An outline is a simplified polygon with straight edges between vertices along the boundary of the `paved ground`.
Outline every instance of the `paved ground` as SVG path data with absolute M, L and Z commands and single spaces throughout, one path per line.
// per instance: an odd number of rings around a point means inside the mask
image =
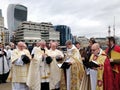
M 6 83 L 4 84 L 0 84 L 0 90 L 11 90 L 11 83 Z

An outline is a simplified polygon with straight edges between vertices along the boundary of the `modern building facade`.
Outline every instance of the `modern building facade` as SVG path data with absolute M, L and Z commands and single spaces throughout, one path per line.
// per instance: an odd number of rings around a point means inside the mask
M 29 44 L 34 43 L 32 42 L 37 42 L 41 40 L 46 40 L 44 41 L 48 42 L 52 40 L 57 41 L 59 42 L 60 38 L 59 36 L 59 32 L 55 31 L 53 25 L 50 23 L 44 23 L 46 22 L 39 23 L 27 21 L 25 21 L 21 23 L 18 28 L 15 32 L 13 36 L 15 37 L 13 37 L 16 42 L 21 41 L 23 41 Z
M 2 15 L 2 10 L 0 8 L 0 26 L 3 27 L 4 27 L 4 17 Z
M 9 36 L 10 38 L 9 34 L 10 36 L 9 31 L 7 28 L 4 28 L 4 36 L 5 44 L 9 44 L 10 40 L 9 42 Z
M 54 26 L 55 30 L 60 32 L 60 44 L 61 46 L 65 46 L 65 42 L 68 40 L 72 40 L 71 30 L 70 27 L 69 27 L 65 25 L 58 25 Z
M 5 43 L 5 39 L 4 36 L 5 38 L 4 33 L 4 28 L 5 30 L 4 23 L 4 17 L 2 15 L 2 10 L 0 8 L 0 41 L 1 43 Z
M 27 21 L 27 7 L 24 6 L 19 4 L 9 4 L 7 12 L 7 19 L 8 29 L 11 33 L 9 34 L 13 35 L 12 34 L 17 28 L 21 22 L 26 21 Z
M 5 28 L 4 23 L 4 17 L 2 15 L 2 10 L 0 8 L 0 42 L 4 44 L 5 44 L 9 43 L 9 32 L 7 28 Z

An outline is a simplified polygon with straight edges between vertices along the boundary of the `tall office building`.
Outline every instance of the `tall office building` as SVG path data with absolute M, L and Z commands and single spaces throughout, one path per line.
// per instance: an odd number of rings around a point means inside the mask
M 4 43 L 4 38 L 3 34 L 4 30 L 4 17 L 2 15 L 2 10 L 0 8 L 0 42 Z
M 14 32 L 17 28 L 21 22 L 26 21 L 27 21 L 27 7 L 24 6 L 19 4 L 9 4 L 7 12 L 7 20 L 8 26 L 8 30 L 10 30 L 10 32 Z
M 65 25 L 57 25 L 53 27 L 55 28 L 55 30 L 60 32 L 60 45 L 63 46 L 64 46 L 66 41 L 68 40 L 72 40 L 71 37 L 71 31 L 70 27 L 69 27 Z
M 49 42 L 50 41 L 57 41 L 59 43 L 60 38 L 59 37 L 59 32 L 54 30 L 54 28 L 52 24 L 48 22 L 42 22 L 40 23 L 28 21 L 25 21 L 21 23 L 18 28 L 15 32 L 15 37 L 14 38 L 16 42 L 21 41 L 23 41 L 29 44 L 33 43 L 34 42 L 40 41 L 41 40 L 45 40 L 48 44 Z
M 2 10 L 0 8 L 0 27 L 4 27 L 4 19 L 2 15 Z
M 2 15 L 2 10 L 0 8 L 0 18 Z
M 7 42 L 9 42 L 9 33 L 7 29 L 6 27 L 5 29 L 4 22 L 4 17 L 2 15 L 2 10 L 0 8 L 0 42 L 4 44 Z M 7 33 L 6 34 L 6 32 L 7 32 Z

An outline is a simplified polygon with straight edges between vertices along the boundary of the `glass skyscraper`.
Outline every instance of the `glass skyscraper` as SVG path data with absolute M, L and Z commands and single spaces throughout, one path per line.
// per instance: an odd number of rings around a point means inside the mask
M 0 17 L 2 17 L 2 10 L 0 8 Z
M 9 4 L 7 12 L 7 18 L 8 28 L 11 32 L 15 31 L 21 22 L 26 21 L 27 21 L 27 7 L 24 6 L 19 4 Z
M 14 34 L 15 29 L 16 31 L 18 27 L 21 22 L 26 21 L 27 21 L 27 7 L 24 6 L 19 4 L 9 4 L 7 12 L 7 20 L 8 28 L 10 36 L 9 38 L 11 42 L 11 39 L 12 41 L 14 37 L 12 36 L 16 36 Z
M 55 28 L 55 30 L 60 32 L 60 45 L 63 46 L 64 46 L 66 41 L 68 40 L 72 40 L 71 35 L 71 31 L 70 27 L 69 27 L 65 25 L 57 25 L 53 27 Z

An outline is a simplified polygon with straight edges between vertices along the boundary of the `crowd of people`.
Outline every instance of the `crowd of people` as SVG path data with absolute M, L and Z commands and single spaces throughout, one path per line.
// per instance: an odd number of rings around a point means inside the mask
M 108 46 L 105 51 L 100 48 L 100 44 L 96 42 L 94 38 L 89 39 L 89 46 L 86 48 L 81 48 L 81 46 L 80 42 L 76 42 L 74 45 L 71 40 L 66 41 L 66 52 L 64 52 L 60 49 L 58 49 L 58 42 L 54 41 L 49 42 L 49 47 L 47 47 L 46 42 L 42 40 L 31 47 L 28 47 L 25 43 L 21 41 L 17 43 L 17 45 L 13 44 L 15 43 L 9 43 L 11 44 L 5 46 L 0 43 L 0 84 L 8 82 L 12 82 L 12 90 L 120 90 L 120 46 L 117 45 L 114 37 L 107 37 L 106 42 Z

